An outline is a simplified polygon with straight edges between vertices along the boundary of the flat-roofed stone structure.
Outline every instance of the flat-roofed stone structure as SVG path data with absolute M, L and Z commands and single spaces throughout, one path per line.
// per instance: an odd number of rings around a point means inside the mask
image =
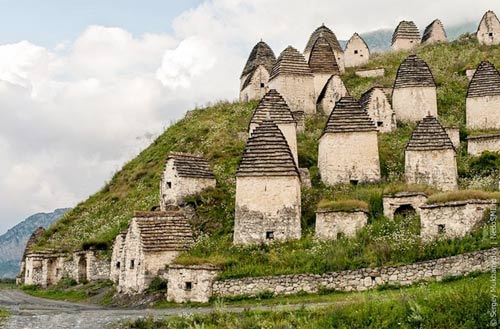
M 393 50 L 397 51 L 398 50 L 408 50 L 412 49 L 416 47 L 420 44 L 420 33 L 417 27 L 413 21 L 401 21 L 398 25 L 393 33 L 392 38 L 392 42 L 391 46 Z
M 436 19 L 432 22 L 426 27 L 422 37 L 422 44 L 430 44 L 438 42 L 446 42 L 447 40 L 447 36 L 444 27 L 442 23 L 439 19 Z
M 314 83 L 314 77 L 303 55 L 293 47 L 289 46 L 280 54 L 277 60 L 271 71 L 269 89 L 276 89 L 283 97 L 293 113 L 303 111 L 306 115 L 316 113 Z
M 178 303 L 193 302 L 206 303 L 211 299 L 213 284 L 219 271 L 217 267 L 208 264 L 188 266 L 173 264 L 168 267 L 168 278 L 167 301 Z
M 269 243 L 276 240 L 281 241 L 301 238 L 301 184 L 299 172 L 285 137 L 277 125 L 270 120 L 266 120 L 254 129 L 248 141 L 236 175 L 236 202 L 234 234 L 234 244 L 250 244 Z
M 389 132 L 396 128 L 396 117 L 388 98 L 382 88 L 378 87 L 373 87 L 363 94 L 360 99 L 360 103 L 362 107 L 369 115 L 371 119 L 375 122 L 378 131 L 382 133 Z
M 368 46 L 361 36 L 356 32 L 349 40 L 346 45 L 344 53 L 345 68 L 351 67 L 355 67 L 360 66 L 365 64 L 369 61 L 370 55 L 370 51 Z
M 425 205 L 421 206 L 421 214 L 420 218 L 421 224 L 421 238 L 425 241 L 430 241 L 442 238 L 457 238 L 462 237 L 471 232 L 474 227 L 483 220 L 487 209 L 494 209 L 498 202 L 495 200 L 467 200 L 465 201 L 455 201 L 443 203 Z
M 477 38 L 480 44 L 489 45 L 496 45 L 500 44 L 500 21 L 496 15 L 493 11 L 489 10 L 484 15 L 481 20 L 476 33 Z
M 395 215 L 405 215 L 413 212 L 418 215 L 420 215 L 420 207 L 425 204 L 428 198 L 426 194 L 422 192 L 398 192 L 393 194 L 385 194 L 383 197 L 383 206 L 384 216 L 390 219 L 394 219 Z
M 311 35 L 306 46 L 304 52 L 304 56 L 308 62 L 313 46 L 318 38 L 322 37 L 326 39 L 330 45 L 334 52 L 335 58 L 339 68 L 341 74 L 345 71 L 344 60 L 344 54 L 341 46 L 336 36 L 331 29 L 330 29 L 323 24 L 315 30 Z
M 317 109 L 328 115 L 330 114 L 334 107 L 336 102 L 340 100 L 341 98 L 350 95 L 346 88 L 340 76 L 336 75 L 332 75 L 328 80 L 323 88 L 320 93 L 317 100 Z
M 264 42 L 260 40 L 253 48 L 246 63 L 240 78 L 240 93 L 239 100 L 245 102 L 251 100 L 260 99 L 268 90 L 269 78 L 272 68 L 276 61 L 275 55 L 271 48 Z
M 472 129 L 500 129 L 500 74 L 493 64 L 487 61 L 483 61 L 477 68 L 469 85 L 466 101 L 466 127 Z
M 216 186 L 216 181 L 208 161 L 201 156 L 193 154 L 176 152 L 170 152 L 167 159 L 160 184 L 160 209 L 165 210 L 172 205 L 178 205 L 182 204 L 184 197 L 201 192 L 202 190 Z
M 360 104 L 353 98 L 349 96 L 341 99 L 336 105 L 330 115 L 319 141 L 318 165 L 322 181 L 328 185 L 373 182 L 380 180 L 380 168 L 377 132 L 376 127 L 366 111 L 362 109 Z
M 315 238 L 319 240 L 333 240 L 341 238 L 343 236 L 350 237 L 354 237 L 357 231 L 364 227 L 368 222 L 368 211 L 361 209 L 354 209 L 350 211 L 340 211 L 334 210 L 318 209 L 316 213 L 315 234 Z
M 392 105 L 396 115 L 396 120 L 401 121 L 417 122 L 428 114 L 437 117 L 437 106 L 436 85 L 433 76 L 429 67 L 425 61 L 415 55 L 410 55 L 400 64 L 394 84 L 392 96 Z
M 273 121 L 281 131 L 286 139 L 292 153 L 294 157 L 295 163 L 298 163 L 297 138 L 296 136 L 297 132 L 297 124 L 290 109 L 281 95 L 276 90 L 271 89 L 260 101 L 251 118 L 249 126 L 249 135 L 250 137 L 255 128 L 267 120 Z
M 366 78 L 370 78 L 381 77 L 385 75 L 385 69 L 383 68 L 376 68 L 374 69 L 361 69 L 356 71 L 355 74 L 360 77 Z
M 313 45 L 309 58 L 308 64 L 314 76 L 314 82 L 315 96 L 318 96 L 324 87 L 329 78 L 333 75 L 339 75 L 340 73 L 339 67 L 336 61 L 333 49 L 328 42 L 326 38 L 320 36 Z
M 469 136 L 467 139 L 467 150 L 469 154 L 476 156 L 480 156 L 483 152 L 487 151 L 494 152 L 500 152 L 500 133 L 495 134 L 489 134 L 473 136 Z
M 38 243 L 45 232 L 45 228 L 41 227 L 38 227 L 31 235 L 26 244 L 21 261 L 20 267 L 20 271 L 17 277 L 16 278 L 16 284 L 23 284 L 25 280 L 26 274 L 26 259 L 27 255 L 33 252 L 33 247 Z
M 432 116 L 427 116 L 418 123 L 405 149 L 405 175 L 407 183 L 412 184 L 424 184 L 446 191 L 458 189 L 457 181 L 458 173 L 457 174 L 456 152 L 448 135 L 436 118 Z
M 52 250 L 43 250 L 41 251 L 31 251 L 26 254 L 25 261 L 25 271 L 23 284 L 28 285 L 35 285 L 45 287 L 56 284 L 63 277 L 64 261 L 64 256 L 62 253 Z
M 124 230 L 119 233 L 116 237 L 113 244 L 112 251 L 110 269 L 110 278 L 113 282 L 118 283 L 122 269 L 124 265 L 124 260 L 123 255 L 124 257 L 125 240 L 127 232 L 128 231 Z
M 119 291 L 125 293 L 130 294 L 141 293 L 148 287 L 152 280 L 156 277 L 177 257 L 179 253 L 187 250 L 194 244 L 192 228 L 188 223 L 182 211 L 178 210 L 168 210 L 170 211 L 150 212 L 135 212 L 134 216 L 130 223 L 125 240 L 124 257 L 123 255 L 124 262 L 121 268 L 121 274 L 118 287 Z

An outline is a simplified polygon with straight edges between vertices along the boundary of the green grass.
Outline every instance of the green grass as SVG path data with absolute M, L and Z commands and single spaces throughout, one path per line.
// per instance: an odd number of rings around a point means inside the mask
M 85 284 L 77 285 L 75 281 L 71 279 L 63 279 L 56 285 L 46 288 L 42 288 L 37 286 L 29 285 L 22 286 L 21 289 L 28 294 L 36 297 L 74 302 L 82 302 L 100 293 L 104 289 L 111 287 L 112 283 L 108 281 L 96 281 Z
M 458 190 L 460 191 L 455 191 L 443 193 L 438 193 L 431 196 L 427 199 L 427 204 L 443 203 L 456 201 L 475 200 L 496 200 L 500 201 L 500 192 L 490 192 L 474 190 Z
M 210 314 L 175 317 L 155 322 L 151 318 L 138 320 L 128 324 L 128 328 L 203 328 L 207 329 L 214 328 L 222 329 L 227 328 L 298 328 L 302 329 L 331 328 L 469 328 L 488 328 L 491 320 L 489 312 L 491 308 L 491 281 L 489 273 L 440 283 L 422 283 L 409 288 L 348 294 L 336 294 L 321 296 L 310 296 L 308 300 L 303 296 L 282 297 L 280 303 L 296 303 L 324 302 L 331 303 L 326 307 L 280 311 L 244 311 L 240 313 L 224 312 L 224 302 L 219 301 L 218 308 Z M 496 284 L 494 292 L 497 296 L 500 288 Z M 262 305 L 271 305 L 269 301 L 267 301 Z
M 6 310 L 2 308 L 0 308 L 0 328 L 2 328 L 5 322 L 10 315 L 10 313 Z
M 345 211 L 347 212 L 357 210 L 363 210 L 368 211 L 369 207 L 368 203 L 363 201 L 357 200 L 347 200 L 333 201 L 324 199 L 319 202 L 317 206 L 318 210 L 333 211 Z

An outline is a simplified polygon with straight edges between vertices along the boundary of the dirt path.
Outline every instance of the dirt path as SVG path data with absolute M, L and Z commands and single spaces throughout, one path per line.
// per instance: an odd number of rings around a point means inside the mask
M 107 308 L 99 306 L 51 300 L 30 296 L 21 291 L 13 289 L 0 289 L 0 307 L 7 309 L 12 315 L 5 324 L 5 329 L 54 329 L 65 328 L 100 329 L 122 320 L 129 320 L 143 318 L 150 315 L 156 318 L 162 318 L 174 315 L 185 314 L 201 314 L 213 311 L 213 307 L 163 309 L 159 310 L 149 309 L 125 309 Z M 302 308 L 302 303 L 293 305 L 273 306 L 251 306 L 251 310 L 288 310 Z M 249 307 L 225 307 L 223 311 L 236 312 L 241 312 Z M 307 305 L 309 309 L 328 305 L 328 303 L 316 303 Z

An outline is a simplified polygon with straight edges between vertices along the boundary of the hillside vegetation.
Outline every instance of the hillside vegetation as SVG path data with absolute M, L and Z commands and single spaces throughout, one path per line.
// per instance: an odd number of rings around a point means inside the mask
M 128 163 L 97 193 L 71 211 L 48 230 L 38 247 L 70 250 L 93 246 L 107 250 L 118 232 L 126 227 L 135 210 L 147 210 L 158 204 L 160 174 L 169 151 L 202 153 L 210 162 L 217 180 L 217 188 L 188 198 L 187 202 L 195 208 L 199 218 L 194 224 L 198 237 L 198 242 L 193 250 L 181 256 L 178 261 L 182 263 L 212 262 L 224 266 L 222 277 L 231 277 L 288 273 L 313 272 L 410 262 L 490 247 L 480 228 L 462 240 L 446 240 L 424 247 L 418 236 L 418 218 L 409 223 L 386 221 L 382 214 L 382 195 L 387 187 L 392 191 L 406 189 L 402 184 L 404 168 L 403 152 L 414 125 L 399 125 L 397 131 L 379 136 L 380 157 L 383 180 L 378 184 L 357 186 L 325 187 L 320 181 L 317 166 L 318 141 L 326 120 L 324 115 L 319 114 L 307 120 L 305 133 L 298 134 L 299 165 L 310 169 L 313 189 L 302 189 L 302 215 L 303 239 L 289 243 L 241 248 L 231 246 L 234 211 L 235 172 L 244 149 L 248 123 L 257 102 L 245 103 L 220 103 L 190 112 L 185 118 L 174 124 L 133 160 Z M 464 128 L 465 98 L 468 82 L 464 70 L 477 66 L 485 58 L 500 68 L 500 46 L 480 47 L 473 38 L 465 36 L 452 43 L 423 47 L 417 51 L 430 65 L 438 85 L 439 118 L 443 123 L 460 125 L 462 138 L 469 133 Z M 352 200 L 360 200 L 357 205 L 368 206 L 371 224 L 362 230 L 356 238 L 321 243 L 315 242 L 311 235 L 314 225 L 314 213 L 320 200 L 332 206 L 354 205 Z M 463 146 L 458 155 L 458 162 L 461 188 L 474 188 L 482 190 L 493 190 L 497 187 L 499 154 L 491 153 L 475 158 L 468 156 Z M 400 62 L 407 56 L 407 51 L 377 55 L 366 67 L 385 67 L 386 75 L 381 78 L 358 78 L 350 69 L 343 78 L 349 91 L 356 97 L 374 85 L 392 86 Z

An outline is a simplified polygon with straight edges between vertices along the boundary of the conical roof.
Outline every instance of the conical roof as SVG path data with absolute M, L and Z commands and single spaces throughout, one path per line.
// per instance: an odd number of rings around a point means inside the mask
M 420 40 L 420 33 L 417 27 L 413 21 L 401 21 L 396 28 L 393 34 L 392 39 L 392 44 L 394 44 L 397 39 L 407 39 Z
M 303 55 L 296 49 L 291 46 L 289 46 L 281 53 L 272 69 L 270 76 L 270 80 L 282 74 L 301 75 L 312 75 L 311 70 L 308 65 Z
M 298 170 L 288 144 L 284 136 L 281 131 L 275 123 L 269 120 L 265 120 L 264 122 L 255 128 L 249 138 L 241 161 L 236 176 L 240 177 L 245 176 L 299 176 Z
M 309 59 L 309 67 L 313 73 L 319 73 L 340 74 L 339 66 L 338 66 L 332 47 L 324 37 L 319 37 L 313 45 Z
M 342 49 L 338 40 L 332 30 L 325 26 L 325 25 L 321 25 L 323 26 L 318 27 L 311 35 L 305 48 L 304 53 L 310 52 L 319 37 L 324 37 L 328 42 L 334 51 L 342 52 Z
M 264 42 L 260 40 L 253 48 L 250 54 L 242 73 L 240 78 L 254 71 L 259 65 L 263 65 L 270 73 L 272 68 L 276 61 L 275 55 L 271 48 Z
M 498 71 L 493 64 L 487 61 L 483 61 L 479 65 L 474 74 L 469 85 L 467 97 L 474 97 L 495 96 L 500 95 L 500 75 Z
M 443 127 L 434 116 L 427 116 L 418 122 L 406 147 L 406 151 L 428 151 L 437 150 L 454 149 L 453 145 L 448 135 Z
M 436 87 L 435 82 L 432 74 L 427 64 L 424 60 L 420 58 L 415 55 L 410 55 L 400 64 L 394 84 L 394 88 L 423 87 Z
M 354 98 L 350 96 L 347 96 L 342 98 L 336 103 L 334 108 L 331 113 L 324 129 L 323 134 L 330 133 L 355 132 L 376 131 L 376 126 L 368 114 Z
M 260 124 L 266 120 L 270 120 L 277 124 L 283 124 L 296 123 L 293 117 L 290 109 L 286 102 L 276 89 L 270 89 L 264 96 L 260 101 L 252 116 L 250 123 Z
M 434 33 L 437 33 L 438 30 L 442 30 L 443 35 L 444 33 L 445 38 L 447 37 L 442 22 L 438 19 L 436 19 L 428 25 L 425 29 L 422 39 L 422 43 L 426 42 L 427 40 L 431 38 Z

